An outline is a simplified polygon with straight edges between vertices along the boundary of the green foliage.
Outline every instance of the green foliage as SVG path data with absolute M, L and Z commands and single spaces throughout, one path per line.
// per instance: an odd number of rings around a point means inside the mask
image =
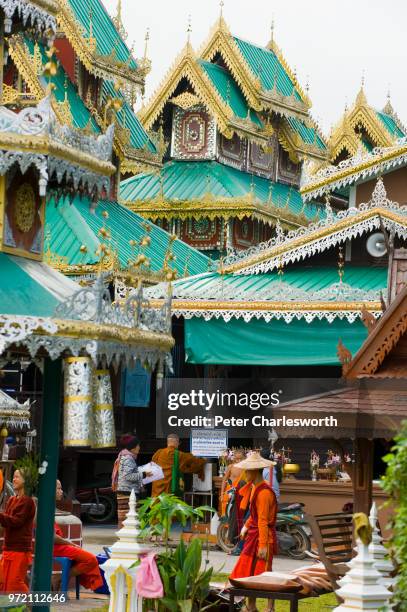
M 398 603 L 398 608 L 399 612 L 407 612 L 407 422 L 404 422 L 400 434 L 395 438 L 396 445 L 392 448 L 392 452 L 384 457 L 383 460 L 387 465 L 386 474 L 383 479 L 383 487 L 389 496 L 389 503 L 397 509 L 392 518 L 391 525 L 393 534 L 390 540 L 390 545 L 391 553 L 398 566 L 397 584 L 396 584 L 394 600 Z
M 34 454 L 28 454 L 23 457 L 17 460 L 14 465 L 15 469 L 20 471 L 23 476 L 24 480 L 24 491 L 27 496 L 32 496 L 36 495 L 38 487 L 39 473 L 39 457 Z
M 179 522 L 184 527 L 189 520 L 196 521 L 203 518 L 206 512 L 214 513 L 216 511 L 208 506 L 201 506 L 197 508 L 193 508 L 185 502 L 172 494 L 163 493 L 155 498 L 148 498 L 140 502 L 138 507 L 139 517 L 141 524 L 143 536 L 158 536 L 163 538 L 167 545 L 169 537 L 171 526 L 173 522 Z
M 197 539 L 192 541 L 187 548 L 182 540 L 175 551 L 167 551 L 157 555 L 156 560 L 159 571 L 164 588 L 164 596 L 161 600 L 153 602 L 146 600 L 144 604 L 146 610 L 153 608 L 158 612 L 169 610 L 173 612 L 197 612 L 212 607 L 205 603 L 210 590 L 209 584 L 212 579 L 213 568 L 201 571 L 202 557 L 202 542 Z

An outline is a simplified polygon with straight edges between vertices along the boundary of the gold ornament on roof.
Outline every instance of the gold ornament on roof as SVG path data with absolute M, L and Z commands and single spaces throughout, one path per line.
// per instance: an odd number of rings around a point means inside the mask
M 34 225 L 36 212 L 36 196 L 33 187 L 28 183 L 24 183 L 16 190 L 15 201 L 14 216 L 17 227 L 21 232 L 26 233 L 30 231 Z
M 122 19 L 122 0 L 118 0 L 117 6 L 116 15 L 112 20 L 114 25 L 115 25 L 117 31 L 123 39 L 124 40 L 128 39 L 128 34 L 125 28 L 124 27 Z
M 195 106 L 200 105 L 200 101 L 199 97 L 194 94 L 190 92 L 184 92 L 179 95 L 172 98 L 169 101 L 175 105 L 178 106 L 184 110 L 187 110 Z

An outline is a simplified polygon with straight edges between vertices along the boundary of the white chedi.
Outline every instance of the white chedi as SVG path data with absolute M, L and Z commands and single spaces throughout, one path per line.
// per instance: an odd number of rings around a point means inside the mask
M 369 517 L 369 521 L 372 528 L 372 540 L 369 546 L 369 553 L 373 556 L 375 569 L 376 568 L 382 576 L 381 582 L 387 589 L 391 589 L 394 585 L 394 580 L 392 576 L 394 569 L 394 567 L 388 556 L 388 551 L 383 545 L 377 522 L 378 518 L 377 505 L 373 503 Z
M 111 548 L 111 558 L 103 564 L 103 568 L 110 593 L 110 597 L 109 612 L 141 612 L 142 608 L 142 602 L 137 593 L 135 587 L 135 580 L 139 567 L 132 567 L 141 556 L 151 551 L 151 547 L 141 542 L 140 531 L 140 525 L 136 508 L 136 497 L 133 489 L 129 499 L 129 511 L 123 523 L 123 527 L 116 533 L 118 540 Z
M 354 612 L 360 610 L 369 610 L 370 612 L 389 611 L 391 608 L 389 603 L 391 595 L 390 591 L 382 584 L 382 575 L 375 569 L 373 556 L 369 551 L 369 547 L 358 540 L 357 543 L 357 555 L 352 561 L 351 567 L 344 582 L 341 587 L 336 593 L 344 602 L 334 609 L 334 612 Z

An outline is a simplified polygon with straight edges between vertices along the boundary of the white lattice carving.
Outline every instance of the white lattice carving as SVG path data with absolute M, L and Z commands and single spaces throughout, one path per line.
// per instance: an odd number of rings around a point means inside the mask
M 29 22 L 40 34 L 50 32 L 55 37 L 57 26 L 55 17 L 47 13 L 44 9 L 40 8 L 28 0 L 0 0 L 0 6 L 3 10 L 5 14 L 4 25 L 6 34 L 11 33 L 12 20 L 15 15 L 22 21 L 24 28 Z

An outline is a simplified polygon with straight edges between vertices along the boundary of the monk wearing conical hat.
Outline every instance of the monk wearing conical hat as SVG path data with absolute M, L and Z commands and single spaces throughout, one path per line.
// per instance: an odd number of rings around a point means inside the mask
M 244 541 L 243 549 L 230 578 L 243 578 L 260 574 L 266 571 L 271 571 L 273 556 L 277 551 L 277 541 L 275 527 L 277 512 L 277 503 L 275 494 L 270 485 L 263 480 L 263 469 L 276 465 L 272 461 L 262 458 L 259 452 L 251 452 L 247 458 L 235 466 L 245 470 L 247 484 L 240 492 L 243 498 L 245 491 L 242 490 L 247 486 L 247 494 L 250 490 L 250 515 L 241 531 L 241 537 Z M 254 598 L 249 598 L 247 608 L 248 612 L 256 610 L 256 602 Z M 274 610 L 272 601 L 268 610 Z

